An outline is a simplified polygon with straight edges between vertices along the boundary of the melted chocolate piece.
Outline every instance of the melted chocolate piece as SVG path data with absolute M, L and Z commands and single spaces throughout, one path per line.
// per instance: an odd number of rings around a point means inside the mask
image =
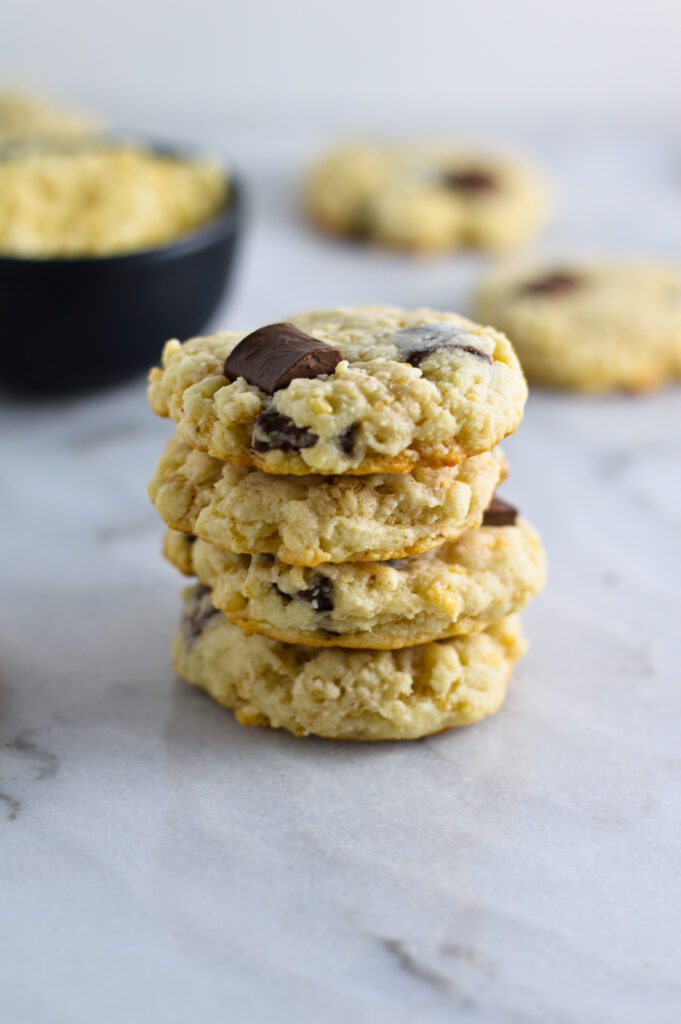
M 580 278 L 573 272 L 559 270 L 526 283 L 519 289 L 522 295 L 542 295 L 550 296 L 568 294 L 578 289 L 581 284 Z
M 328 612 L 334 609 L 333 592 L 333 581 L 328 577 L 320 574 L 316 578 L 314 583 L 309 587 L 291 594 L 282 590 L 277 583 L 273 584 L 274 589 L 288 602 L 294 599 L 304 600 L 310 602 L 314 610 L 320 612 Z
M 458 191 L 469 193 L 487 192 L 495 190 L 498 186 L 497 178 L 489 171 L 482 168 L 470 168 L 465 170 L 451 171 L 445 174 L 443 180 L 445 187 Z
M 318 439 L 317 435 L 305 428 L 297 426 L 291 418 L 277 412 L 273 409 L 265 409 L 255 422 L 252 438 L 252 446 L 255 452 L 264 452 L 272 450 L 280 450 L 286 452 L 295 451 L 314 446 Z
M 487 362 L 491 363 L 492 359 L 488 354 L 472 346 L 466 345 L 453 344 L 448 346 L 435 345 L 429 348 L 424 348 L 412 353 L 406 361 L 417 368 L 423 360 L 437 350 L 444 347 L 457 349 L 468 353 L 482 359 Z
M 287 386 L 295 378 L 312 378 L 331 373 L 342 359 L 341 352 L 329 345 L 315 339 L 290 323 L 276 323 L 258 329 L 240 341 L 227 358 L 224 365 L 224 375 L 232 380 L 242 377 L 250 384 L 269 394 Z
M 470 333 L 456 326 L 441 324 L 434 324 L 399 330 L 385 340 L 396 344 L 404 361 L 416 367 L 426 358 L 440 349 L 458 349 L 490 363 L 494 362 L 488 353 L 462 340 L 470 337 Z
M 211 620 L 214 616 L 219 614 L 209 597 L 211 592 L 209 588 L 201 584 L 195 588 L 191 609 L 185 614 L 184 625 L 187 637 L 191 640 L 195 640 L 202 632 L 207 622 Z
M 483 526 L 497 526 L 514 525 L 517 519 L 518 511 L 515 507 L 507 503 L 496 497 L 494 497 L 485 511 L 482 523 Z
M 342 454 L 351 457 L 354 455 L 355 446 L 356 426 L 353 424 L 346 428 L 338 437 L 337 441 L 338 447 Z

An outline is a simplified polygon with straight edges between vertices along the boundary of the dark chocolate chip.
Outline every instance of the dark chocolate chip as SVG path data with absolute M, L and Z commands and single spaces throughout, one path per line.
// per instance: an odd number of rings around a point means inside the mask
M 274 588 L 286 602 L 296 599 L 308 601 L 315 611 L 322 612 L 332 611 L 334 607 L 333 594 L 333 582 L 329 577 L 319 574 L 311 585 L 303 590 L 287 593 L 280 588 L 277 583 L 273 583 Z
M 544 295 L 551 296 L 571 293 L 579 288 L 581 284 L 580 278 L 573 272 L 559 270 L 524 284 L 519 288 L 520 293 L 526 295 Z
M 260 414 L 254 426 L 252 438 L 252 446 L 255 452 L 264 452 L 272 450 L 280 450 L 285 452 L 296 451 L 314 446 L 318 439 L 317 435 L 303 427 L 299 427 L 291 418 L 277 412 L 273 409 L 267 409 Z
M 447 172 L 443 178 L 443 182 L 446 187 L 455 191 L 473 193 L 493 191 L 499 186 L 496 178 L 490 171 L 480 168 L 470 168 L 468 169 Z
M 210 597 L 211 592 L 209 588 L 201 584 L 196 587 L 192 597 L 192 602 L 184 616 L 184 626 L 187 637 L 192 641 L 200 635 L 208 621 L 219 614 L 219 610 L 215 608 Z
M 334 607 L 333 592 L 333 581 L 327 576 L 319 575 L 313 584 L 309 587 L 296 593 L 295 597 L 304 600 L 309 601 L 314 609 L 319 612 L 325 612 L 332 611 Z
M 295 378 L 312 378 L 331 373 L 342 358 L 341 352 L 331 346 L 310 336 L 290 323 L 276 323 L 258 329 L 240 341 L 227 358 L 224 365 L 224 375 L 232 380 L 242 377 L 250 384 L 269 394 L 287 386 Z
M 434 346 L 430 348 L 425 348 L 412 353 L 406 361 L 417 368 L 423 360 L 437 350 L 444 347 L 463 351 L 482 359 L 487 362 L 492 363 L 492 359 L 487 353 L 472 346 L 453 344 L 445 346 Z
M 347 232 L 348 237 L 357 241 L 365 241 L 370 238 L 373 232 L 374 224 L 374 219 L 372 215 L 372 209 L 370 203 L 364 203 L 355 210 L 352 218 L 352 222 Z
M 434 324 L 399 330 L 385 340 L 396 345 L 404 361 L 418 368 L 424 359 L 440 349 L 453 349 L 465 352 L 489 363 L 493 362 L 492 357 L 487 353 L 467 343 L 463 339 L 470 337 L 470 333 L 454 325 Z
M 496 497 L 494 497 L 488 507 L 485 511 L 482 524 L 484 526 L 497 526 L 514 525 L 517 519 L 518 511 L 515 507 L 507 503 Z
M 354 455 L 355 447 L 356 429 L 356 425 L 352 424 L 338 435 L 337 443 L 338 447 L 342 454 L 351 457 Z

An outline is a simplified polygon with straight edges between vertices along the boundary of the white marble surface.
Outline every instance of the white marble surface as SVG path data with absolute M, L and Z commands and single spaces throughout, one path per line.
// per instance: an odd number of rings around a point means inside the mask
M 532 645 L 501 714 L 476 727 L 411 744 L 345 745 L 238 727 L 229 714 L 175 679 L 168 654 L 181 583 L 159 555 L 161 527 L 144 493 L 169 427 L 148 412 L 143 382 L 82 400 L 33 405 L 0 401 L 2 599 L 0 603 L 0 1018 L 13 1022 L 375 1022 L 677 1022 L 681 1014 L 679 755 L 680 677 L 681 402 L 678 389 L 646 398 L 585 399 L 535 393 L 518 434 L 507 445 L 513 477 L 504 490 L 541 528 L 550 557 L 550 585 L 524 616 Z M 231 141 L 252 184 L 253 221 L 235 291 L 218 322 L 249 327 L 307 306 L 344 300 L 461 306 L 483 263 L 471 257 L 418 264 L 317 238 L 294 221 L 290 181 L 304 147 L 246 135 Z M 547 162 L 562 176 L 564 204 L 546 244 L 680 255 L 681 161 L 654 131 L 637 137 L 536 136 Z

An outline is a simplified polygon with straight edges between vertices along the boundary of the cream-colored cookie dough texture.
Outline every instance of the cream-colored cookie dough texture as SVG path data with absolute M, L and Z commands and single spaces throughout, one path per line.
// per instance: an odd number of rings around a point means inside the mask
M 0 254 L 33 258 L 97 257 L 117 255 L 156 247 L 198 228 L 214 218 L 227 201 L 228 187 L 222 170 L 216 164 L 174 158 L 131 145 L 112 146 L 100 143 L 87 147 L 54 149 L 41 147 L 15 151 L 0 161 Z
M 202 583 L 212 589 L 214 605 L 246 633 L 261 633 L 279 641 L 319 646 L 394 649 L 482 629 L 491 623 L 521 610 L 545 583 L 545 558 L 537 533 L 529 524 L 520 519 L 516 525 L 480 528 L 425 554 L 386 563 L 369 562 L 328 565 L 319 570 L 288 566 L 269 556 L 237 555 L 200 540 L 193 541 L 175 533 L 166 544 L 166 554 L 182 572 L 188 565 Z
M 166 344 L 161 367 L 151 370 L 149 396 L 153 411 L 174 420 L 179 434 L 191 447 L 233 464 L 254 466 L 272 474 L 355 474 L 406 472 L 418 466 L 454 465 L 490 449 L 515 430 L 522 417 L 528 389 L 513 347 L 503 334 L 454 314 L 422 309 L 409 312 L 394 307 L 368 306 L 302 313 L 291 317 L 293 323 L 308 334 L 337 348 L 344 357 L 332 373 L 315 379 L 298 378 L 270 396 L 241 378 L 231 381 L 223 373 L 225 359 L 247 332 L 231 332 Z M 276 414 L 313 435 L 309 445 L 301 450 L 255 450 L 254 431 L 263 413 Z M 415 366 L 408 361 L 411 349 L 419 346 L 419 331 L 427 329 L 440 333 L 441 343 Z
M 422 253 L 436 253 L 467 246 L 500 251 L 524 244 L 536 234 L 546 221 L 550 205 L 548 189 L 542 176 L 526 161 L 503 155 L 469 150 L 447 142 L 403 144 L 355 144 L 339 147 L 320 160 L 310 173 L 305 186 L 305 205 L 309 218 L 324 230 Z
M 484 281 L 475 300 L 475 316 L 509 334 L 528 377 L 534 384 L 592 393 L 620 390 L 646 391 L 681 378 L 681 268 L 630 264 L 569 263 L 515 267 L 497 272 Z
M 274 476 L 253 468 L 237 467 L 196 451 L 178 437 L 168 442 L 148 489 L 158 513 L 171 528 L 201 537 L 221 548 L 244 554 L 268 553 L 289 564 L 314 567 L 328 562 L 378 561 L 426 551 L 479 525 L 505 467 L 498 450 L 465 460 L 457 466 L 434 469 L 416 467 L 411 473 L 358 476 Z
M 39 142 L 56 143 L 77 142 L 95 135 L 101 130 L 101 125 L 92 117 L 58 105 L 50 101 L 19 90 L 0 90 L 0 145 L 14 145 Z
M 318 649 L 282 643 L 260 636 L 247 637 L 220 614 L 213 614 L 209 595 L 191 587 L 186 594 L 186 617 L 176 633 L 172 652 L 177 672 L 190 683 L 207 691 L 216 701 L 233 710 L 241 724 L 285 729 L 297 736 L 313 734 L 334 739 L 361 740 L 414 739 L 457 726 L 471 724 L 496 711 L 504 699 L 512 668 L 526 649 L 518 617 L 504 619 L 480 633 L 396 651 L 345 650 L 338 648 Z

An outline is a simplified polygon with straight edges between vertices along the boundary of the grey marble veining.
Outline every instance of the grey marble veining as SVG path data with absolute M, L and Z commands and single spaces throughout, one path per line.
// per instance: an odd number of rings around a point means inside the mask
M 150 415 L 142 380 L 110 393 L 35 406 L 5 398 L 0 405 L 2 599 L 0 603 L 0 1015 L 8 1021 L 378 1022 L 673 1022 L 681 1013 L 679 754 L 681 622 L 681 401 L 678 389 L 639 399 L 532 394 L 521 430 L 505 445 L 513 472 L 503 492 L 541 528 L 550 558 L 550 585 L 524 616 L 531 644 L 500 714 L 479 726 L 410 744 L 345 745 L 238 727 L 231 716 L 175 678 L 168 654 L 182 583 L 160 556 L 161 528 L 144 490 L 171 427 Z M 248 328 L 310 305 L 341 301 L 390 301 L 460 307 L 484 262 L 472 256 L 424 264 L 319 238 L 294 221 L 292 180 L 302 149 L 279 144 L 277 161 L 265 167 L 260 141 L 240 140 L 255 212 L 234 297 L 216 321 Z M 666 173 L 673 155 L 629 139 L 546 139 L 545 159 L 564 170 L 564 205 L 546 246 L 622 244 L 675 255 L 681 188 Z

